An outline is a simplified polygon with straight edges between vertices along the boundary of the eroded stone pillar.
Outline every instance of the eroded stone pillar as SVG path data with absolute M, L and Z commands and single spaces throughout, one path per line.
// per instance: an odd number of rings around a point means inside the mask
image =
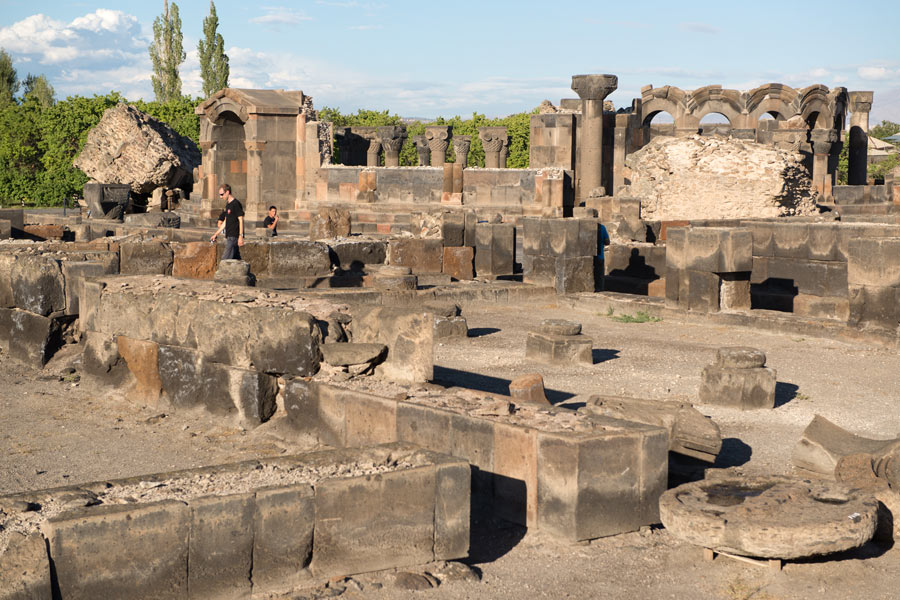
M 617 76 L 605 74 L 594 74 L 590 75 L 573 75 L 571 88 L 580 96 L 582 103 L 582 115 L 581 138 L 579 144 L 581 161 L 580 166 L 581 173 L 577 174 L 580 181 L 579 197 L 587 197 L 593 190 L 602 186 L 603 102 L 606 97 L 617 88 Z
M 266 146 L 266 141 L 258 141 L 248 140 L 244 142 L 244 146 L 247 152 L 247 197 L 244 203 L 245 221 L 251 222 L 257 220 L 265 211 L 261 209 L 263 203 L 262 198 L 262 154 Z
M 446 152 L 450 144 L 451 130 L 449 126 L 428 126 L 425 135 L 431 154 L 431 166 L 441 166 L 445 163 Z
M 824 196 L 830 195 L 832 191 L 832 183 L 829 176 L 828 169 L 828 163 L 831 150 L 833 144 L 838 141 L 838 135 L 836 130 L 830 129 L 814 129 L 810 131 L 810 140 L 813 152 L 813 172 L 812 177 L 814 189 L 820 194 Z
M 613 184 L 612 195 L 615 195 L 619 189 L 625 185 L 625 175 L 624 177 L 626 152 L 629 132 L 628 128 L 630 115 L 624 114 L 618 114 L 615 119 L 614 142 L 613 173 Z
M 407 136 L 405 127 L 399 126 L 381 126 L 377 128 L 377 137 L 385 154 L 385 167 L 400 167 L 400 151 Z
M 848 160 L 848 184 L 853 185 L 865 185 L 867 180 L 867 152 L 869 121 L 869 116 L 874 94 L 870 91 L 849 91 L 850 117 Z
M 418 166 L 428 166 L 430 162 L 430 150 L 426 136 L 423 134 L 419 135 L 413 136 L 412 141 L 416 149 L 418 157 Z
M 502 144 L 499 155 L 499 168 L 507 168 L 508 153 L 510 138 L 508 135 L 504 135 L 502 140 Z
M 485 154 L 485 168 L 501 168 L 500 153 L 508 139 L 506 127 L 481 127 L 479 130 L 479 137 L 482 143 Z
M 381 142 L 376 138 L 368 139 L 368 146 L 366 150 L 366 167 L 376 167 L 380 166 L 380 162 Z
M 458 136 L 454 135 L 452 141 L 456 158 L 456 163 L 463 169 L 467 167 L 467 162 L 468 154 L 471 144 L 471 135 L 460 135 Z

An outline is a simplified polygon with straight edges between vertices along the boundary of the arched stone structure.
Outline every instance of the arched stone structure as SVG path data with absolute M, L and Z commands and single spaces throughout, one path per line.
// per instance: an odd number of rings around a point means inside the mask
M 321 143 L 320 127 L 310 98 L 300 91 L 260 90 L 226 88 L 215 93 L 196 108 L 195 112 L 200 118 L 200 144 L 203 155 L 200 173 L 201 207 L 213 213 L 219 207 L 218 186 L 224 183 L 230 184 L 236 197 L 244 204 L 247 221 L 261 220 L 269 204 L 275 204 L 284 210 L 296 209 L 309 191 L 309 186 L 315 186 L 314 170 L 330 159 L 330 144 Z

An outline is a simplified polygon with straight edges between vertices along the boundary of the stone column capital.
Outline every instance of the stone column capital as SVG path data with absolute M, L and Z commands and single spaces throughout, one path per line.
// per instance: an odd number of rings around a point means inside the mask
M 448 126 L 427 126 L 425 132 L 425 136 L 430 149 L 433 152 L 445 152 L 449 146 L 451 135 L 451 128 Z
M 378 127 L 376 136 L 381 143 L 381 145 L 385 152 L 399 152 L 403 145 L 404 140 L 406 140 L 406 128 L 398 125 L 390 125 L 383 127 Z
M 479 127 L 479 137 L 486 152 L 499 152 L 504 145 L 508 143 L 507 127 Z
M 814 154 L 829 154 L 834 143 L 838 141 L 838 132 L 833 129 L 814 129 L 810 131 L 810 140 Z
M 870 91 L 850 91 L 848 95 L 851 113 L 866 113 L 870 112 L 873 100 L 874 92 Z
M 571 87 L 579 96 L 583 100 L 596 100 L 601 101 L 606 98 L 609 94 L 616 90 L 618 85 L 618 79 L 616 75 L 600 74 L 592 74 L 588 75 L 576 75 L 572 76 L 572 83 Z
M 427 166 L 430 161 L 430 150 L 426 136 L 423 134 L 412 136 L 412 142 L 416 148 L 418 159 L 418 166 Z

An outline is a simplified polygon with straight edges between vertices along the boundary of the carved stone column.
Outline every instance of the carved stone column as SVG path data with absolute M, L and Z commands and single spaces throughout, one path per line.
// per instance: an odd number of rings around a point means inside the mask
M 418 166 L 428 166 L 430 162 L 430 150 L 426 136 L 423 134 L 419 135 L 413 136 L 412 141 L 416 149 L 418 157 Z
M 499 154 L 499 168 L 507 168 L 508 150 L 509 148 L 510 138 L 508 135 L 504 135 L 502 141 L 502 145 Z
M 454 135 L 452 141 L 456 158 L 456 163 L 463 169 L 467 167 L 467 162 L 468 154 L 471 144 L 471 135 L 460 135 L 458 136 Z
M 446 151 L 449 147 L 451 135 L 451 131 L 449 126 L 427 126 L 425 135 L 431 152 L 431 166 L 441 166 L 445 163 Z
M 588 197 L 595 189 L 603 186 L 602 178 L 603 124 L 603 100 L 617 88 L 618 81 L 615 75 L 598 74 L 594 75 L 575 75 L 572 79 L 572 88 L 582 100 L 582 115 L 581 138 L 578 144 L 580 151 L 580 172 L 575 175 L 580 181 L 578 199 Z
M 377 137 L 385 153 L 385 167 L 400 167 L 400 151 L 407 136 L 405 127 L 399 126 L 381 126 L 377 128 Z
M 848 184 L 853 185 L 864 185 L 867 180 L 867 153 L 869 121 L 869 115 L 871 108 L 874 94 L 870 91 L 849 91 L 850 119 L 848 158 Z
M 832 182 L 829 181 L 828 166 L 829 155 L 833 144 L 838 141 L 838 134 L 836 130 L 830 129 L 814 129 L 810 131 L 810 140 L 813 152 L 813 170 L 812 179 L 814 188 L 823 196 L 831 195 Z
M 261 209 L 263 203 L 262 198 L 262 155 L 266 146 L 266 141 L 261 141 L 248 140 L 244 142 L 244 146 L 247 152 L 247 196 L 244 204 L 245 220 L 250 222 L 254 221 L 265 211 Z
M 485 168 L 500 168 L 500 153 L 508 139 L 506 127 L 481 127 L 479 130 L 479 137 L 483 145 L 485 156 Z

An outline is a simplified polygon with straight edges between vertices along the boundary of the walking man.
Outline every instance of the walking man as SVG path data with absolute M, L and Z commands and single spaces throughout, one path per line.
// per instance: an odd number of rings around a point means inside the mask
M 215 242 L 219 234 L 224 230 L 226 240 L 225 249 L 222 259 L 240 259 L 238 248 L 244 245 L 244 211 L 240 202 L 232 196 L 230 184 L 223 184 L 219 189 L 219 196 L 225 200 L 226 204 L 220 219 L 221 223 L 215 233 L 211 236 L 210 241 Z

